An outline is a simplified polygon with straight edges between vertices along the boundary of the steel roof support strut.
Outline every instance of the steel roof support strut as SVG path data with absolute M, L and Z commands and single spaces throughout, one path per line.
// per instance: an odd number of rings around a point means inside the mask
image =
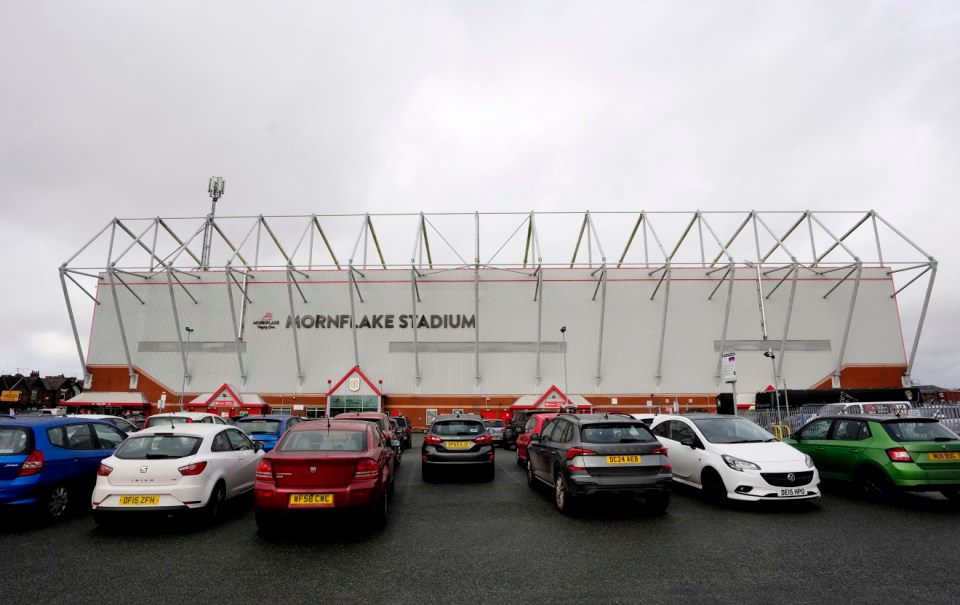
M 293 338 L 297 368 L 297 376 L 299 385 L 303 386 L 304 376 L 301 361 L 299 346 L 298 332 L 300 327 L 300 323 L 297 319 L 294 303 L 293 294 L 292 272 L 289 268 L 293 265 L 288 265 L 287 276 L 287 282 L 288 298 L 290 310 L 290 326 Z
M 910 378 L 921 334 L 936 275 L 938 264 L 931 256 L 931 272 L 916 332 L 908 364 L 903 380 L 904 386 L 912 386 L 910 382 Z
M 240 344 L 241 343 L 240 332 L 240 327 L 238 323 L 235 305 L 235 300 L 233 294 L 233 287 L 231 284 L 231 267 L 229 263 L 224 267 L 227 278 L 225 282 L 228 295 L 228 299 L 233 327 L 234 341 L 236 345 L 237 357 L 241 380 L 241 384 L 245 385 L 247 378 L 243 363 Z
M 607 271 L 604 257 L 604 264 L 601 268 L 601 272 L 599 284 L 602 284 L 600 319 L 596 377 L 596 385 L 599 387 L 601 383 L 602 375 L 601 371 L 602 365 L 603 341 L 605 318 L 607 279 Z
M 351 317 L 350 317 L 354 356 L 354 365 L 359 367 L 360 364 L 359 357 L 356 314 L 354 290 L 357 289 L 357 295 L 359 295 L 359 290 L 355 279 L 354 270 L 352 266 L 352 258 L 348 270 L 349 278 L 348 289 L 349 287 Z
M 86 364 L 86 360 L 83 354 L 82 347 L 75 317 L 65 279 L 67 272 L 64 264 L 60 268 L 60 279 L 66 305 L 74 337 L 81 369 L 83 368 L 85 384 L 87 382 L 90 375 Z M 99 304 L 94 297 L 94 301 L 98 306 Z M 71 281 L 77 282 L 71 278 Z
M 782 380 L 782 368 L 787 339 L 794 305 L 799 271 L 799 263 L 795 263 L 793 270 L 793 278 L 791 282 L 791 290 L 785 320 L 782 338 L 777 361 L 777 366 L 775 380 Z M 779 389 L 779 384 L 774 386 Z M 773 294 L 772 290 L 768 297 Z
M 536 358 L 536 364 L 535 385 L 539 386 L 541 379 L 541 358 L 542 336 L 542 316 L 543 292 L 542 267 L 538 266 L 536 273 L 537 282 L 534 299 L 537 303 L 537 335 Z
M 479 213 L 475 211 L 475 257 L 474 278 L 475 310 L 475 332 L 474 336 L 475 340 L 475 375 L 476 385 L 479 386 L 481 378 L 480 372 L 479 351 L 479 331 L 480 325 L 479 296 L 479 278 L 480 256 L 480 232 Z
M 721 334 L 720 348 L 718 355 L 716 370 L 716 383 L 720 385 L 721 379 L 721 370 L 723 357 L 725 353 L 727 335 L 728 331 L 730 313 L 731 309 L 736 267 L 735 263 L 731 262 L 727 271 L 717 288 L 718 288 L 729 273 L 730 278 L 728 285 L 727 299 L 725 304 L 724 321 Z
M 61 266 L 61 270 L 64 276 L 72 282 L 98 306 L 101 304 L 94 296 L 75 279 L 70 275 L 71 271 L 65 269 Z M 99 281 L 99 275 L 95 278 Z
M 841 370 L 845 354 L 845 351 L 852 322 L 858 292 L 862 274 L 862 262 L 857 258 L 856 269 L 856 276 L 850 300 L 849 307 L 836 368 L 834 373 L 833 384 L 833 388 L 840 388 Z
M 419 363 L 419 354 L 417 329 L 417 303 L 419 299 L 419 295 L 416 278 L 417 273 L 415 263 L 415 258 L 411 258 L 411 292 L 412 314 L 411 328 L 413 336 L 415 369 L 416 385 L 419 387 L 421 379 L 421 373 Z
M 659 340 L 657 369 L 655 377 L 657 386 L 660 385 L 662 377 L 662 367 L 668 310 L 669 308 L 670 278 L 672 271 L 669 259 L 666 265 L 666 269 L 664 273 L 666 280 L 665 292 L 662 317 L 661 322 L 661 331 Z
M 178 351 L 180 352 L 183 374 L 182 376 L 184 385 L 189 385 L 191 377 L 188 371 L 186 354 L 182 337 L 182 330 L 173 285 L 172 267 L 168 264 L 166 267 L 168 290 L 171 302 L 171 306 L 173 313 L 176 336 L 178 344 Z M 181 397 L 184 394 L 180 393 Z

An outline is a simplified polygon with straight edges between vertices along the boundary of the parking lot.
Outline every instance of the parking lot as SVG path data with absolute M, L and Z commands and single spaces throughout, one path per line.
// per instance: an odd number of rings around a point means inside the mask
M 604 501 L 592 503 L 571 519 L 554 510 L 550 493 L 530 490 L 512 452 L 498 450 L 496 481 L 421 482 L 417 452 L 420 435 L 403 460 L 387 528 L 381 533 L 363 532 L 349 518 L 291 529 L 289 536 L 268 539 L 257 533 L 250 497 L 233 503 L 219 525 L 199 530 L 178 522 L 134 522 L 123 532 L 98 530 L 89 514 L 50 525 L 39 525 L 24 515 L 6 514 L 0 541 L 5 567 L 3 590 L 5 603 L 302 603 L 526 602 L 532 599 L 548 603 L 740 602 L 954 603 L 960 565 L 958 507 L 938 495 L 909 496 L 884 504 L 867 503 L 840 486 L 829 485 L 818 501 L 716 505 L 704 501 L 696 491 L 677 488 L 667 514 L 649 514 L 639 502 Z

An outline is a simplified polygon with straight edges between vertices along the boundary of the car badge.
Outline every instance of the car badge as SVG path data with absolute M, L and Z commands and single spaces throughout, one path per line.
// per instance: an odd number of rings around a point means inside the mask
M 316 473 L 317 471 L 317 467 L 312 466 L 311 468 L 310 466 L 310 472 L 312 473 Z
M 139 470 L 140 473 L 146 473 L 148 470 L 148 466 L 141 466 Z
M 796 479 L 796 477 L 794 473 L 788 473 L 787 478 L 789 482 L 793 483 Z

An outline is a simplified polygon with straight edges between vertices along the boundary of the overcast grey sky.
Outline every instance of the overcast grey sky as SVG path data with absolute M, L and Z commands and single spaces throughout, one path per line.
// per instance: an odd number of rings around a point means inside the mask
M 960 270 L 956 248 L 960 183 L 960 2 L 720 2 L 460 2 L 39 1 L 0 0 L 0 215 L 4 330 L 0 345 L 0 371 L 80 372 L 56 269 L 113 217 L 200 216 L 208 212 L 207 178 L 219 174 L 228 180 L 219 215 L 374 212 L 549 210 L 876 210 L 941 263 L 913 376 L 921 382 L 960 387 Z M 909 348 L 925 282 L 921 280 L 899 304 Z M 85 348 L 89 321 L 79 327 Z

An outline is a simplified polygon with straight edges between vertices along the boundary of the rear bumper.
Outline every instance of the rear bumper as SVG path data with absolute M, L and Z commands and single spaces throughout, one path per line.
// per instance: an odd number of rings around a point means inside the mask
M 960 489 L 960 469 L 923 469 L 915 464 L 895 463 L 889 469 L 889 476 L 896 487 L 905 491 L 934 491 L 954 489 Z
M 39 482 L 40 477 L 36 475 L 19 477 L 7 482 L 5 486 L 0 489 L 0 506 L 27 506 L 35 504 L 39 502 L 42 491 L 45 486 Z
M 288 512 L 296 513 L 314 511 L 356 509 L 370 507 L 382 497 L 384 487 L 377 481 L 367 481 L 355 483 L 347 487 L 303 488 L 280 488 L 269 482 L 257 481 L 254 488 L 254 504 L 256 510 L 269 513 Z M 291 494 L 333 494 L 333 505 L 321 506 L 312 506 L 290 505 L 290 498 Z
M 422 451 L 422 461 L 424 465 L 435 465 L 439 466 L 454 465 L 476 465 L 493 463 L 494 457 L 494 449 L 492 444 L 490 445 L 485 445 L 475 451 L 465 452 L 450 452 L 438 451 L 434 446 L 426 446 Z
M 604 494 L 648 495 L 652 493 L 669 493 L 672 488 L 672 477 L 670 473 L 656 475 L 640 476 L 618 476 L 600 477 L 588 475 L 569 475 L 568 480 L 569 489 L 576 495 Z

